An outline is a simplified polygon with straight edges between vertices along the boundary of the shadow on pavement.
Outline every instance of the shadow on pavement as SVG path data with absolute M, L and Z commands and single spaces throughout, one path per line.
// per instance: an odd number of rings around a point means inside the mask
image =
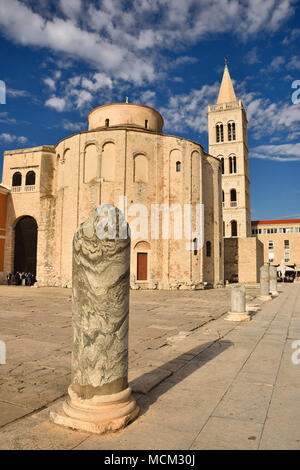
M 226 340 L 219 340 L 210 342 L 203 344 L 184 353 L 149 372 L 144 374 L 130 382 L 129 385 L 132 389 L 136 399 L 141 409 L 140 415 L 144 414 L 151 405 L 156 402 L 159 397 L 167 392 L 176 385 L 198 370 L 203 366 L 233 345 L 232 341 Z

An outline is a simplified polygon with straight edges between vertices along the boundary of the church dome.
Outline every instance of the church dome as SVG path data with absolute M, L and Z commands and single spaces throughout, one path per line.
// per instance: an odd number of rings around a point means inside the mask
M 159 112 L 152 108 L 144 105 L 131 103 L 114 103 L 112 104 L 103 105 L 92 110 L 88 115 L 89 131 L 106 128 L 123 127 L 136 128 L 149 130 L 161 134 L 164 122 L 162 117 Z

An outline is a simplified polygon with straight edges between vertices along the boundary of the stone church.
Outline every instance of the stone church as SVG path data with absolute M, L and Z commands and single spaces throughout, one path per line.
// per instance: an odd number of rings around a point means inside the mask
M 201 244 L 192 235 L 195 223 L 191 221 L 190 249 L 187 249 L 187 237 L 177 237 L 171 229 L 169 237 L 152 237 L 150 231 L 141 230 L 140 236 L 131 241 L 131 288 L 184 289 L 223 285 L 225 280 L 238 276 L 240 281 L 256 281 L 261 255 L 260 241 L 251 236 L 249 174 L 246 113 L 241 100 L 237 100 L 226 63 L 217 103 L 208 107 L 209 154 L 199 142 L 163 133 L 163 117 L 153 108 L 128 102 L 104 105 L 92 110 L 88 117 L 88 131 L 80 132 L 64 139 L 54 146 L 45 146 L 5 152 L 1 197 L 6 197 L 6 215 L 2 222 L 4 235 L 1 240 L 0 252 L 3 274 L 19 271 L 35 273 L 39 286 L 71 286 L 72 264 L 72 241 L 75 230 L 101 204 L 112 204 L 119 207 L 120 198 L 133 207 L 126 212 L 128 223 L 132 222 L 137 214 L 136 207 L 146 208 L 146 226 L 151 226 L 151 211 L 153 206 L 183 208 L 189 206 L 194 214 L 197 206 L 203 207 L 204 225 Z

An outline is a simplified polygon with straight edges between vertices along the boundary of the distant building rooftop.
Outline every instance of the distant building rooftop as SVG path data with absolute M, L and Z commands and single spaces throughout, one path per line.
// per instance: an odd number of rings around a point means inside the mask
M 263 220 L 253 221 L 252 220 L 251 225 L 262 225 L 273 224 L 271 225 L 278 224 L 292 224 L 299 223 L 300 225 L 300 219 L 279 219 L 277 220 Z

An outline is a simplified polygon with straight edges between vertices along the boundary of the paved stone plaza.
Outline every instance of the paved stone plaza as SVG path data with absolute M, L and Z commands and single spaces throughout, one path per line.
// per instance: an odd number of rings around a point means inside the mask
M 59 427 L 49 422 L 49 411 L 55 409 L 66 394 L 70 379 L 70 363 L 72 339 L 71 314 L 71 289 L 11 287 L 0 286 L 0 340 L 5 341 L 7 348 L 7 365 L 0 365 L 0 449 L 231 449 L 300 449 L 300 365 L 292 364 L 292 342 L 300 338 L 300 284 L 279 285 L 280 297 L 262 304 L 258 299 L 259 286 L 247 287 L 247 306 L 261 306 L 261 310 L 256 313 L 248 323 L 233 323 L 224 320 L 224 314 L 229 310 L 230 288 L 201 291 L 131 291 L 129 381 L 141 410 L 139 418 L 125 429 L 112 435 L 98 436 Z

